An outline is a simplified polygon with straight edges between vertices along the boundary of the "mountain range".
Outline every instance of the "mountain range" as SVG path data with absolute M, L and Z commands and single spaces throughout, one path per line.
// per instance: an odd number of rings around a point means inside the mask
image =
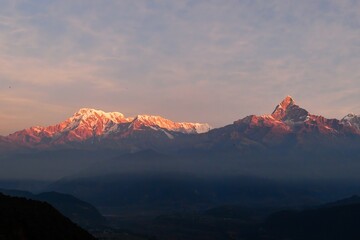
M 334 148 L 358 149 L 360 145 L 360 125 L 359 116 L 353 114 L 349 114 L 340 120 L 338 119 L 329 119 L 319 115 L 311 114 L 306 110 L 297 105 L 292 97 L 288 96 L 279 104 L 278 104 L 272 114 L 260 115 L 261 116 L 251 115 L 237 121 L 227 126 L 213 130 L 208 133 L 208 142 L 212 142 L 212 146 L 214 146 L 214 140 L 217 146 L 226 144 L 234 146 L 238 149 L 246 149 L 250 146 L 260 149 L 268 149 L 293 150 L 294 148 L 302 150 L 307 150 L 317 148 Z
M 287 96 L 275 109 L 272 113 L 258 116 L 250 115 L 223 127 L 212 129 L 209 124 L 203 123 L 175 122 L 159 116 L 143 115 L 129 118 L 118 112 L 108 112 L 87 108 L 82 108 L 71 117 L 60 123 L 52 126 L 44 127 L 37 126 L 22 130 L 0 138 L 0 147 L 3 151 L 25 149 L 81 149 L 108 148 L 121 150 L 127 152 L 134 152 L 147 149 L 160 150 L 197 148 L 204 149 L 227 145 L 242 149 L 252 146 L 263 148 L 286 145 L 301 146 L 314 144 L 333 147 L 339 144 L 349 147 L 358 147 L 360 143 L 360 116 L 351 113 L 341 119 L 329 119 L 319 115 L 312 114 L 297 105 L 291 96 Z
M 143 115 L 139 115 L 133 118 L 127 118 L 122 114 L 118 112 L 108 112 L 87 108 L 82 108 L 71 117 L 60 123 L 55 125 L 46 127 L 36 126 L 16 132 L 0 139 L 5 144 L 10 144 L 22 148 L 29 148 L 48 149 L 54 147 L 61 146 L 64 148 L 78 146 L 99 144 L 104 141 L 119 142 L 118 148 L 124 147 L 120 145 L 127 145 L 126 140 L 133 139 L 141 141 L 141 138 L 156 138 L 164 140 L 173 139 L 175 136 L 183 134 L 194 134 L 206 132 L 210 130 L 210 126 L 207 124 L 182 122 L 174 122 L 159 116 Z

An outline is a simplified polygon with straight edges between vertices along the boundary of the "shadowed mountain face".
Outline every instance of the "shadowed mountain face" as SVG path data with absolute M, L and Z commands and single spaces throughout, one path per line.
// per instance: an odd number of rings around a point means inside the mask
M 88 233 L 73 223 L 48 204 L 42 202 L 15 197 L 11 197 L 0 194 L 0 239 L 10 239 L 14 240 L 29 239 L 46 239 L 61 240 L 65 239 L 74 240 L 85 240 L 96 239 Z

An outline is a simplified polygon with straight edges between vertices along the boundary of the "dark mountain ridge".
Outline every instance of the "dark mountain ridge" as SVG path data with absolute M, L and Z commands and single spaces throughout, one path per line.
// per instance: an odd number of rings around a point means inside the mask
M 78 199 L 73 196 L 72 195 L 54 192 L 46 192 L 35 194 L 25 191 L 5 189 L 0 189 L 0 192 L 7 195 L 17 197 L 23 197 L 29 199 L 45 202 L 50 204 L 65 216 L 86 229 L 96 227 L 98 228 L 106 225 L 106 220 L 99 212 L 95 207 L 88 203 Z
M 23 198 L 6 196 L 0 193 L 0 239 L 10 239 L 14 240 L 21 239 L 46 239 L 61 240 L 66 239 L 81 240 L 95 239 L 94 237 L 62 215 L 55 209 L 47 203 Z

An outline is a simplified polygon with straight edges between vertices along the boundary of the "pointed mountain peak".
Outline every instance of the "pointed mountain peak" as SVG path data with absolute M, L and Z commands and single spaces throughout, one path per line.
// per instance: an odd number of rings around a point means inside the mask
M 285 97 L 280 104 L 278 104 L 272 114 L 271 113 L 272 117 L 273 117 L 278 120 L 281 120 L 286 114 L 287 109 L 292 106 L 295 105 L 295 102 L 292 97 L 288 95 L 288 96 Z
M 309 113 L 304 109 L 300 108 L 297 104 L 296 106 L 294 99 L 290 96 L 287 96 L 275 109 L 271 115 L 274 119 L 281 121 L 288 121 L 292 122 L 305 121 Z
M 286 109 L 287 108 L 292 105 L 295 105 L 295 102 L 293 98 L 289 95 L 288 96 L 287 95 L 279 105 L 284 108 Z

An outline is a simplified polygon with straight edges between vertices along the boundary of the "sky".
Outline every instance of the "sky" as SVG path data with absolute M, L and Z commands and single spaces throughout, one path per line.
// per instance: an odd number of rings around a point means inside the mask
M 207 122 L 214 127 L 220 127 L 251 114 L 271 113 L 277 104 L 287 95 L 291 95 L 299 105 L 313 113 L 333 118 L 340 118 L 351 112 L 360 114 L 360 0 L 306 0 L 300 1 L 278 0 L 188 0 L 4 0 L 0 0 L 0 134 L 4 135 L 32 126 L 48 126 L 64 120 L 83 107 L 122 112 L 126 117 L 141 114 L 160 115 L 175 121 Z

